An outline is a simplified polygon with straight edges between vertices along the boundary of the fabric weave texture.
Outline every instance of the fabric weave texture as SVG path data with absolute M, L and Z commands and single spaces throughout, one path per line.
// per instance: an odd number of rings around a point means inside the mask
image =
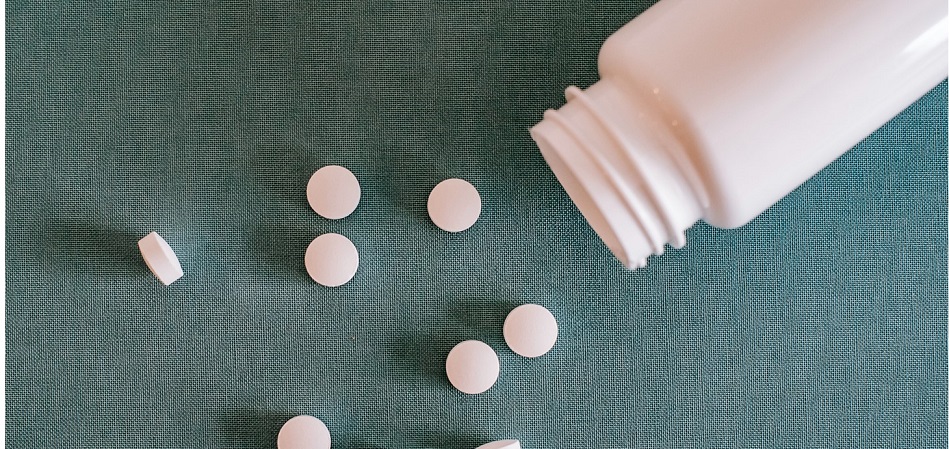
M 939 448 L 947 447 L 947 90 L 945 82 L 747 226 L 727 231 L 700 224 L 688 231 L 688 246 L 653 259 L 645 270 L 627 271 L 609 254 L 561 189 L 526 132 L 547 108 L 561 106 L 564 87 L 596 82 L 596 55 L 604 38 L 651 5 L 652 1 L 241 1 L 66 1 L 7 1 L 6 286 L 6 443 L 10 448 L 272 448 L 283 421 L 302 412 L 325 420 L 339 448 L 472 448 L 495 439 L 518 438 L 525 449 L 563 448 L 874 447 Z M 504 345 L 501 329 L 506 312 L 529 301 L 547 306 L 559 320 L 561 337 L 551 352 L 535 360 L 518 357 Z M 499 382 L 487 393 L 469 397 L 451 388 L 444 372 L 444 358 L 454 343 L 477 338 L 496 348 L 502 364 Z M 338 221 L 322 219 L 307 207 L 304 188 L 311 173 L 327 163 L 347 166 L 359 178 L 364 196 L 355 214 Z M 347 235 L 360 251 L 361 265 L 352 283 L 333 289 L 317 286 L 305 273 L 302 256 L 309 241 L 327 231 Z M 456 235 L 437 230 L 424 208 L 431 187 L 450 176 L 468 179 L 483 195 L 483 217 L 470 229 Z M 146 270 L 135 242 L 154 229 L 180 256 L 186 275 L 168 288 Z

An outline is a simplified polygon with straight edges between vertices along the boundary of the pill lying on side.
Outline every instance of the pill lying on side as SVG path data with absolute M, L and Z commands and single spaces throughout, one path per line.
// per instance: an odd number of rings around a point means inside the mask
M 520 449 L 521 447 L 519 441 L 512 439 L 506 440 L 501 440 L 488 443 L 480 446 L 475 449 Z
M 158 233 L 153 231 L 138 241 L 138 246 L 146 264 L 153 274 L 165 285 L 169 285 L 183 276 L 183 271 L 177 256 L 168 244 Z

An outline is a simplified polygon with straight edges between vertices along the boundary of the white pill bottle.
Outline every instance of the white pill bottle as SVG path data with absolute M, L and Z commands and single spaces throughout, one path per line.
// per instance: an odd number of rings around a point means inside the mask
M 618 259 L 633 269 L 645 265 L 647 256 L 662 253 L 667 243 L 678 248 L 685 244 L 684 231 L 700 219 L 716 227 L 731 228 L 747 223 L 942 81 L 949 71 L 947 1 L 941 0 L 662 0 L 615 33 L 605 42 L 599 56 L 600 80 L 584 91 L 571 86 L 566 92 L 567 103 L 558 110 L 549 110 L 531 132 L 544 157 L 580 211 Z

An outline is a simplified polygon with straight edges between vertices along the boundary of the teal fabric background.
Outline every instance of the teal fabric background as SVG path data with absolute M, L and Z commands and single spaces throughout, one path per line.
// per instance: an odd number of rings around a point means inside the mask
M 493 439 L 520 438 L 525 449 L 651 447 L 946 447 L 947 91 L 945 82 L 781 202 L 740 230 L 719 230 L 700 224 L 688 231 L 689 244 L 629 273 L 612 258 L 559 187 L 526 132 L 547 107 L 560 106 L 565 86 L 596 81 L 596 53 L 605 37 L 649 6 L 650 1 L 358 1 L 337 2 L 119 1 L 7 2 L 7 298 L 7 443 L 11 448 L 273 447 L 280 424 L 293 415 L 307 412 L 326 421 L 339 448 L 471 448 Z M 515 356 L 504 344 L 500 327 L 507 311 L 525 302 L 543 303 L 560 319 L 561 336 L 552 353 L 533 361 Z M 484 216 L 471 230 L 455 235 L 436 230 L 424 212 L 427 193 L 439 180 L 456 176 L 470 179 L 484 196 Z M 464 396 L 446 383 L 443 360 L 455 342 L 480 338 L 497 349 L 503 369 L 496 387 L 481 396 Z M 324 221 L 307 207 L 303 188 L 311 172 L 330 162 L 351 168 L 363 184 L 363 201 L 352 217 Z M 339 289 L 322 288 L 307 278 L 301 261 L 307 242 L 325 231 L 347 234 L 362 252 L 356 279 Z M 146 271 L 135 241 L 153 229 L 165 236 L 182 260 L 186 277 L 166 288 Z

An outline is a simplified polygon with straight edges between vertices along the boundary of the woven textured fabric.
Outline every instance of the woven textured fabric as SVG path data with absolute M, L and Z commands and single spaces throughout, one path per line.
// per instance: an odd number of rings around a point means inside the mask
M 132 2 L 7 2 L 7 132 L 6 439 L 10 448 L 271 448 L 283 421 L 302 412 L 325 420 L 339 448 L 471 448 L 494 439 L 519 438 L 528 449 L 650 447 L 946 447 L 947 365 L 947 90 L 945 82 L 743 229 L 721 230 L 700 224 L 688 231 L 689 244 L 632 273 L 622 268 L 585 223 L 543 161 L 527 132 L 546 108 L 560 106 L 564 86 L 594 83 L 598 48 L 606 37 L 650 5 L 651 1 L 346 1 L 342 2 L 220 1 Z M 504 344 L 500 327 L 508 310 L 527 301 L 544 304 L 560 319 L 560 340 L 550 353 L 537 359 L 518 358 Z M 343 164 L 359 176 L 363 198 L 355 214 L 338 221 L 323 220 L 307 207 L 304 190 L 309 174 L 324 164 Z M 471 230 L 452 235 L 434 228 L 425 211 L 427 193 L 448 176 L 468 178 L 483 195 L 484 214 Z M 467 397 L 449 386 L 443 359 L 455 342 L 481 338 L 497 350 L 502 367 L 499 383 L 485 394 Z M 324 232 L 342 232 L 358 246 L 362 264 L 352 283 L 325 289 L 307 278 L 302 261 L 307 243 Z M 165 237 L 181 258 L 186 276 L 169 287 L 161 286 L 141 261 L 135 242 L 153 229 Z

